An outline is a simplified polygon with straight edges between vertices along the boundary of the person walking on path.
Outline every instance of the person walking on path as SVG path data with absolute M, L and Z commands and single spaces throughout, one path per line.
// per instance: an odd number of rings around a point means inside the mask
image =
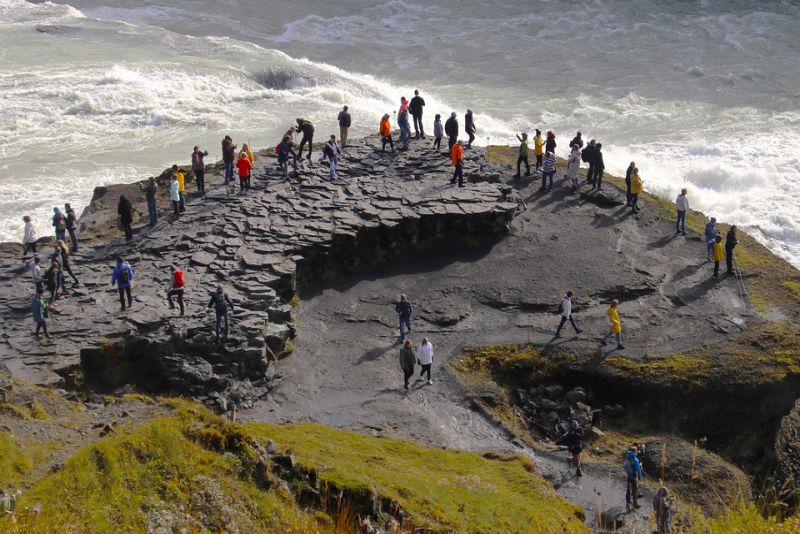
M 594 183 L 595 161 L 594 157 L 596 148 L 596 141 L 593 139 L 591 139 L 585 148 L 582 150 L 581 155 L 582 161 L 589 164 L 587 172 L 587 183 L 593 185 Z
M 66 219 L 64 215 L 58 207 L 54 207 L 53 210 L 54 214 L 52 218 L 52 226 L 54 227 L 56 240 L 66 240 Z
M 577 145 L 579 150 L 583 148 L 584 144 L 582 137 L 582 135 L 580 131 L 578 131 L 575 136 L 570 143 L 570 147 Z
M 302 159 L 302 154 L 306 143 L 308 143 L 308 151 L 307 160 L 311 162 L 313 144 L 314 128 L 313 124 L 309 121 L 302 118 L 297 118 L 296 121 L 297 124 L 296 131 L 302 133 L 302 137 L 298 149 L 298 154 Z
M 609 338 L 613 336 L 616 338 L 617 344 L 617 349 L 620 350 L 624 349 L 621 338 L 621 323 L 618 311 L 618 300 L 612 300 L 608 309 L 607 310 L 607 314 L 609 322 L 609 329 L 607 333 L 603 338 L 601 342 L 602 345 L 606 345 Z
M 291 155 L 293 159 L 293 167 L 295 174 L 297 171 L 297 154 L 294 152 L 291 137 L 287 135 L 282 139 L 281 143 L 277 146 L 278 163 L 283 172 L 284 178 L 288 178 L 288 164 L 289 156 Z
M 631 175 L 633 171 L 636 167 L 635 162 L 631 161 L 626 171 L 625 179 L 626 189 L 626 206 L 631 206 Z
M 62 276 L 61 272 L 60 263 L 56 260 L 52 260 L 49 268 L 45 271 L 44 276 L 45 284 L 50 295 L 48 303 L 48 306 L 53 307 L 59 296 L 59 287 L 61 287 Z
M 230 327 L 229 314 L 234 308 L 234 304 L 221 285 L 218 285 L 206 308 L 214 308 L 215 314 L 215 341 L 217 345 L 221 345 L 222 338 L 220 337 L 221 333 L 221 325 L 224 320 L 224 339 L 229 336 Z
M 173 209 L 173 213 L 175 217 L 180 217 L 180 199 L 179 184 L 177 178 L 177 176 L 173 174 L 171 178 L 170 189 L 170 199 L 172 203 Z
M 533 139 L 534 143 L 534 154 L 536 158 L 536 164 L 535 171 L 539 173 L 542 166 L 544 150 L 544 141 L 542 138 L 540 129 L 535 129 L 535 135 Z
M 79 281 L 73 272 L 71 268 L 69 257 L 70 255 L 69 249 L 64 241 L 59 240 L 57 243 L 52 258 L 60 262 L 62 275 L 65 272 L 69 274 L 73 280 L 75 286 L 80 285 Z
M 635 449 L 627 450 L 623 464 L 623 468 L 627 476 L 626 493 L 626 508 L 627 512 L 631 512 L 631 507 L 639 510 L 638 497 L 638 484 L 643 475 L 641 464 Z
M 412 346 L 411 340 L 405 340 L 405 341 L 400 351 L 399 357 L 400 365 L 404 375 L 404 387 L 407 391 L 409 388 L 409 380 L 414 373 L 415 365 L 415 358 Z
M 205 191 L 204 177 L 205 173 L 205 168 L 204 157 L 208 155 L 208 151 L 201 151 L 199 146 L 194 146 L 193 152 L 191 155 L 191 167 L 195 176 L 197 189 L 200 195 L 204 195 Z
M 682 188 L 680 193 L 677 197 L 675 202 L 677 211 L 676 228 L 676 234 L 686 235 L 685 228 L 686 214 L 689 208 L 689 203 L 687 195 L 687 188 Z
M 41 263 L 40 257 L 37 255 L 32 259 L 27 262 L 28 269 L 31 275 L 32 282 L 34 283 L 36 291 L 43 291 L 44 285 L 44 279 L 43 274 L 40 263 Z
M 175 309 L 175 306 L 173 302 L 173 297 L 175 297 L 178 303 L 180 311 L 180 315 L 184 316 L 184 298 L 183 300 L 185 280 L 184 279 L 184 274 L 182 270 L 178 269 L 177 265 L 174 264 L 170 266 L 171 275 L 170 284 L 170 288 L 167 293 L 167 298 L 170 309 Z
M 726 265 L 726 275 L 734 275 L 733 262 L 733 255 L 734 249 L 738 243 L 737 234 L 737 225 L 732 225 L 726 235 L 725 251 Z
M 707 246 L 707 260 L 711 261 L 712 257 L 712 250 L 714 241 L 717 234 L 716 223 L 716 218 L 711 217 L 705 226 L 705 230 L 704 234 Z
M 545 149 L 545 153 L 548 152 L 555 154 L 555 150 L 557 145 L 556 140 L 556 136 L 552 130 L 548 130 L 546 136 Z
M 178 168 L 177 164 L 173 164 L 172 169 L 172 173 L 176 178 L 178 183 L 179 201 L 179 211 L 182 213 L 186 211 L 185 204 L 185 176 L 183 172 Z
M 111 284 L 112 286 L 116 285 L 118 290 L 120 303 L 122 312 L 126 310 L 126 299 L 128 308 L 132 307 L 132 300 L 131 289 L 134 278 L 134 269 L 120 256 L 116 256 L 116 266 L 113 270 Z
M 400 342 L 404 340 L 406 334 L 411 332 L 411 316 L 413 312 L 413 308 L 405 294 L 401 294 L 399 299 L 395 305 L 395 310 L 399 317 L 400 333 Z M 405 326 L 407 330 L 403 330 Z
M 517 162 L 517 171 L 513 178 L 520 178 L 521 164 L 524 163 L 526 167 L 526 171 L 525 176 L 530 176 L 530 169 L 528 149 L 528 137 L 527 133 L 523 132 L 521 134 L 516 136 L 520 143 Z
M 25 215 L 22 219 L 24 223 L 23 242 L 23 251 L 22 256 L 25 257 L 29 250 L 35 255 L 37 251 L 37 243 L 38 237 L 32 219 L 29 215 Z
M 441 121 L 441 115 L 436 113 L 433 128 L 433 133 L 434 137 L 433 148 L 436 151 L 440 151 L 441 141 L 444 134 L 444 130 L 443 125 Z
M 409 148 L 410 130 L 409 114 L 407 109 L 404 109 L 399 112 L 397 120 L 400 131 L 400 147 L 405 150 Z
M 342 150 L 337 141 L 335 135 L 332 134 L 326 143 L 324 149 L 324 156 L 329 160 L 329 178 L 332 182 L 336 177 L 336 170 Z
M 558 440 L 558 443 L 564 443 L 570 456 L 567 464 L 576 466 L 576 476 L 581 477 L 582 473 L 581 455 L 583 448 L 583 431 L 577 420 L 573 419 L 570 423 L 568 432 Z
M 233 181 L 235 154 L 235 150 L 238 146 L 233 143 L 232 138 L 227 134 L 222 141 L 222 151 L 224 167 L 224 185 L 227 186 Z
M 561 337 L 560 332 L 567 321 L 569 321 L 577 334 L 581 334 L 582 330 L 578 328 L 575 320 L 572 314 L 572 301 L 573 293 L 571 290 L 566 292 L 562 299 L 559 307 L 559 311 L 561 318 L 560 323 L 554 337 L 559 338 Z
M 553 152 L 547 151 L 543 159 L 542 176 L 542 184 L 539 190 L 540 192 L 548 191 L 552 191 L 553 183 L 553 178 L 556 172 L 556 158 Z M 547 184 L 549 178 L 549 187 Z
M 636 213 L 642 211 L 638 206 L 639 195 L 643 192 L 643 181 L 639 175 L 638 168 L 634 168 L 631 174 L 631 204 L 630 204 L 632 213 Z
M 70 203 L 65 203 L 65 210 L 66 228 L 71 240 L 72 247 L 71 252 L 73 253 L 78 251 L 78 242 L 76 233 L 77 227 L 77 217 L 74 210 L 71 207 Z
M 338 115 L 337 118 L 339 124 L 340 132 L 340 136 L 341 144 L 342 148 L 346 147 L 347 143 L 349 129 L 351 125 L 351 116 L 348 110 L 348 106 L 345 105 Z
M 667 488 L 663 485 L 655 494 L 652 501 L 657 534 L 669 534 L 671 522 L 675 507 L 674 502 L 670 496 Z
M 604 171 L 604 160 L 602 152 L 602 143 L 596 143 L 593 155 L 594 162 L 593 185 L 593 189 L 602 190 L 602 183 Z
M 454 170 L 453 176 L 450 182 L 453 186 L 458 178 L 458 187 L 464 187 L 463 178 L 463 150 L 461 140 L 459 140 L 451 147 L 451 159 Z
M 132 231 L 133 211 L 131 203 L 129 199 L 125 195 L 121 195 L 118 204 L 117 212 L 119 216 L 120 225 L 124 231 L 126 240 L 130 241 L 133 236 Z
M 248 183 L 252 166 L 252 162 L 244 150 L 240 154 L 236 164 L 238 173 L 240 189 L 240 193 L 243 193 L 249 189 Z
M 445 122 L 445 133 L 448 137 L 448 150 L 451 151 L 453 146 L 456 142 L 458 138 L 459 132 L 459 125 L 456 116 L 456 112 L 451 112 L 450 118 Z
M 156 203 L 157 185 L 154 177 L 150 177 L 146 186 L 140 188 L 144 190 L 148 209 L 149 219 L 149 226 L 154 227 L 157 222 L 157 207 Z
M 389 114 L 384 114 L 380 122 L 379 131 L 382 138 L 382 152 L 385 152 L 385 146 L 389 143 L 392 153 L 394 153 L 394 149 L 392 137 L 392 133 Z
M 474 122 L 472 110 L 468 109 L 465 115 L 465 131 L 469 137 L 467 144 L 467 148 L 471 148 L 471 146 L 475 138 L 475 134 L 477 130 Z
M 48 309 L 44 302 L 43 290 L 41 288 L 37 288 L 36 292 L 32 298 L 31 304 L 33 321 L 36 325 L 34 336 L 38 338 L 40 334 L 40 330 L 43 331 L 46 338 L 50 338 L 50 337 L 47 327 L 46 320 L 48 317 Z
M 431 369 L 433 357 L 433 348 L 427 337 L 424 337 L 418 349 L 417 355 L 417 359 L 421 366 L 421 370 L 420 377 L 427 373 L 427 382 L 430 386 L 432 384 L 431 375 Z
M 716 234 L 712 247 L 712 257 L 714 264 L 713 278 L 719 278 L 719 270 L 720 262 L 725 259 L 725 252 L 722 243 L 722 237 L 720 234 Z
M 566 176 L 569 180 L 572 188 L 573 193 L 578 191 L 579 187 L 579 183 L 578 176 L 580 168 L 581 156 L 580 148 L 578 144 L 573 144 L 572 149 L 568 158 L 567 172 Z
M 415 138 L 425 138 L 423 123 L 423 109 L 425 105 L 424 99 L 419 95 L 419 91 L 415 89 L 414 95 L 409 104 L 408 110 L 413 118 L 413 124 L 415 132 Z

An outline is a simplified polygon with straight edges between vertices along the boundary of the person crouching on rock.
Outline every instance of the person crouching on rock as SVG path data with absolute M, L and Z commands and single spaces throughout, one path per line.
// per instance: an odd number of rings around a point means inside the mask
M 606 345 L 608 340 L 612 335 L 615 336 L 617 343 L 617 349 L 621 350 L 624 349 L 621 339 L 621 323 L 618 311 L 618 300 L 613 299 L 607 311 L 608 318 L 610 323 L 609 330 L 602 340 L 601 344 Z
M 722 243 L 722 237 L 719 233 L 714 237 L 714 242 L 712 246 L 712 257 L 714 264 L 713 278 L 719 278 L 719 272 L 720 262 L 725 259 L 725 252 Z
M 134 271 L 130 265 L 120 256 L 116 256 L 116 266 L 112 273 L 111 286 L 117 285 L 122 312 L 126 310 L 126 296 L 127 298 L 127 306 L 132 307 L 132 300 L 131 289 L 134 278 Z
M 390 114 L 384 114 L 380 122 L 379 131 L 382 138 L 382 152 L 385 152 L 385 146 L 389 143 L 392 153 L 394 153 L 393 141 L 391 135 L 392 131 L 390 121 Z
M 409 388 L 409 378 L 413 375 L 415 366 L 415 359 L 412 347 L 412 344 L 410 340 L 406 340 L 400 351 L 399 359 L 401 368 L 404 374 L 404 387 L 407 391 Z
M 461 140 L 457 140 L 455 144 L 452 145 L 451 152 L 451 159 L 454 171 L 450 184 L 452 185 L 456 184 L 456 180 L 458 180 L 458 187 L 464 187 L 463 176 L 463 160 L 464 154 Z
M 171 276 L 170 288 L 167 293 L 167 298 L 170 309 L 175 309 L 175 306 L 173 302 L 173 297 L 175 297 L 178 303 L 180 311 L 180 315 L 184 316 L 184 302 L 183 298 L 185 281 L 183 272 L 174 264 L 170 266 Z
M 279 145 L 277 153 L 278 157 L 278 163 L 283 172 L 284 178 L 288 178 L 288 162 L 290 154 L 293 158 L 293 166 L 294 172 L 297 172 L 297 155 L 293 149 L 293 144 L 290 136 L 286 135 Z
M 36 328 L 34 336 L 38 338 L 41 330 L 43 330 L 45 337 L 50 338 L 47 328 L 46 319 L 48 316 L 48 309 L 44 302 L 44 292 L 40 287 L 32 298 L 32 310 L 33 320 L 36 325 Z
M 420 377 L 427 373 L 427 382 L 430 386 L 432 384 L 431 375 L 431 371 L 433 355 L 433 348 L 427 337 L 424 337 L 418 349 L 417 355 L 417 359 L 421 366 L 421 370 Z
M 248 183 L 250 178 L 250 172 L 252 168 L 252 163 L 246 152 L 242 151 L 237 162 L 237 167 L 240 185 L 240 193 L 244 193 L 246 189 L 249 189 Z
M 209 301 L 207 308 L 214 308 L 215 314 L 215 341 L 217 345 L 221 345 L 220 328 L 224 318 L 224 337 L 227 338 L 229 334 L 229 310 L 231 311 L 235 308 L 233 303 L 221 285 L 219 285 Z
M 406 295 L 401 293 L 400 297 L 395 306 L 395 310 L 399 317 L 400 331 L 400 341 L 404 341 L 405 334 L 411 332 L 411 322 L 410 322 L 413 309 Z M 403 329 L 407 327 L 407 332 Z
M 582 438 L 583 440 L 583 431 L 577 420 L 571 420 L 569 431 L 558 441 L 565 444 L 570 455 L 568 459 L 568 464 L 570 465 L 574 464 L 576 468 L 576 476 L 582 476 L 581 454 L 583 447 Z

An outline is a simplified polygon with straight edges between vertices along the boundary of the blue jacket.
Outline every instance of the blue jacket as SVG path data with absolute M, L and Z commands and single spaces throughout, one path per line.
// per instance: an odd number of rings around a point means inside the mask
M 134 271 L 130 265 L 124 262 L 115 267 L 112 273 L 112 285 L 116 284 L 119 279 L 121 273 L 126 269 L 128 273 L 128 283 L 119 282 L 118 287 L 123 288 L 127 288 L 131 287 L 132 282 L 134 278 Z
M 706 241 L 708 242 L 712 242 L 715 238 L 716 232 L 716 228 L 714 223 L 709 222 L 708 224 L 707 222 L 705 229 L 705 233 Z
M 628 451 L 626 455 L 626 460 L 629 460 L 631 465 L 631 470 L 627 475 L 628 480 L 634 480 L 643 478 L 643 473 L 641 463 L 636 454 L 632 451 Z
M 410 125 L 408 117 L 408 112 L 404 111 L 398 115 L 398 126 L 401 128 L 410 128 Z
M 31 302 L 32 308 L 33 320 L 35 323 L 42 322 L 48 316 L 47 309 L 43 301 L 37 297 L 39 295 L 34 295 Z

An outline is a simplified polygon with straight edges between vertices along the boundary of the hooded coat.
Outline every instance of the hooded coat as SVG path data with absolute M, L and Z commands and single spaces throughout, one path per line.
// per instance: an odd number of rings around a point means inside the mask
M 608 318 L 610 323 L 609 332 L 613 334 L 621 333 L 621 323 L 618 312 L 617 308 L 613 306 L 610 306 L 607 311 Z

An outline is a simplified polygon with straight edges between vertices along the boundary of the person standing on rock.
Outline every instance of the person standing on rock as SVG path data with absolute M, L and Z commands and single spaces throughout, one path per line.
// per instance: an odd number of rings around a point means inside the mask
M 596 145 L 595 139 L 591 139 L 587 145 L 582 151 L 581 155 L 582 161 L 589 164 L 587 175 L 587 183 L 593 185 L 594 183 L 595 162 L 594 157 Z
M 570 456 L 568 459 L 568 464 L 573 464 L 576 468 L 576 476 L 581 477 L 582 473 L 581 455 L 583 448 L 583 431 L 577 420 L 572 420 L 569 426 L 569 430 L 557 443 L 564 443 Z
M 411 316 L 413 312 L 413 308 L 405 294 L 401 294 L 399 299 L 395 305 L 395 310 L 399 317 L 400 333 L 400 341 L 404 341 L 405 334 L 411 332 Z M 408 330 L 404 332 L 404 326 Z
M 635 162 L 631 161 L 628 168 L 626 170 L 625 182 L 626 186 L 626 206 L 630 206 L 631 202 L 631 175 L 633 171 L 636 167 Z
M 167 293 L 167 297 L 169 308 L 174 310 L 175 306 L 173 302 L 173 297 L 175 297 L 178 303 L 180 311 L 180 315 L 184 316 L 184 298 L 183 300 L 185 280 L 184 279 L 184 274 L 182 270 L 178 269 L 177 265 L 174 264 L 170 266 L 171 275 L 170 288 Z
M 154 177 L 150 177 L 146 186 L 142 187 L 140 184 L 140 188 L 144 190 L 148 209 L 149 219 L 149 226 L 154 227 L 157 222 L 157 207 L 156 203 L 157 185 Z
M 307 160 L 311 162 L 313 143 L 314 127 L 311 122 L 302 118 L 297 118 L 296 121 L 297 124 L 296 131 L 302 133 L 302 137 L 299 145 L 298 154 L 302 159 L 302 154 L 306 143 L 308 143 L 308 151 Z
M 607 314 L 609 322 L 609 328 L 608 332 L 604 337 L 601 342 L 602 345 L 606 345 L 609 338 L 613 336 L 616 338 L 618 350 L 623 350 L 624 348 L 621 337 L 621 323 L 618 311 L 618 300 L 614 299 L 607 310 Z
M 54 207 L 53 210 L 54 214 L 52 218 L 52 226 L 54 227 L 56 240 L 66 240 L 66 219 L 63 214 L 58 207 Z
M 117 212 L 119 216 L 120 225 L 124 231 L 127 242 L 131 240 L 133 236 L 132 231 L 133 211 L 131 203 L 125 195 L 121 195 L 118 204 Z
M 542 182 L 539 191 L 541 192 L 548 191 L 546 192 L 552 191 L 553 183 L 553 179 L 556 172 L 556 158 L 553 152 L 548 150 L 543 158 L 542 177 Z M 549 178 L 549 187 L 547 184 Z
M 173 209 L 173 213 L 176 218 L 180 216 L 180 199 L 179 184 L 177 178 L 177 176 L 173 174 L 171 177 L 170 190 L 170 199 L 172 203 Z
M 653 507 L 655 518 L 655 522 L 657 530 L 657 534 L 669 534 L 672 517 L 674 514 L 675 504 L 669 493 L 668 489 L 663 485 L 656 493 L 653 498 Z
M 451 151 L 453 146 L 456 142 L 458 137 L 459 131 L 459 125 L 456 116 L 456 112 L 451 112 L 451 116 L 445 123 L 445 133 L 448 137 L 448 144 L 449 142 L 448 150 Z
M 78 242 L 76 234 L 77 226 L 77 217 L 74 210 L 71 207 L 70 203 L 65 203 L 65 216 L 66 228 L 70 238 L 72 246 L 71 253 L 78 252 Z
M 38 237 L 32 219 L 29 215 L 25 215 L 22 219 L 24 223 L 23 244 L 23 251 L 22 255 L 24 259 L 29 250 L 35 255 L 37 251 L 37 243 Z
M 394 152 L 393 142 L 391 133 L 392 133 L 389 114 L 384 114 L 380 122 L 379 131 L 382 138 L 382 152 L 385 152 L 385 147 L 388 143 L 390 147 L 393 154 Z
M 577 192 L 579 188 L 579 183 L 578 176 L 580 168 L 581 156 L 580 148 L 578 144 L 573 144 L 568 160 L 567 172 L 566 176 L 569 180 L 572 188 L 573 193 Z
M 705 226 L 705 230 L 704 234 L 707 245 L 707 259 L 710 261 L 712 258 L 712 250 L 714 241 L 717 234 L 716 223 L 716 218 L 711 217 Z
M 131 289 L 134 278 L 134 269 L 120 256 L 116 256 L 116 266 L 112 273 L 111 286 L 116 285 L 118 290 L 121 308 L 122 312 L 126 310 L 126 299 L 128 308 L 132 307 L 132 300 Z
M 221 324 L 224 319 L 224 338 L 228 338 L 230 329 L 229 314 L 234 308 L 233 303 L 221 285 L 218 285 L 208 304 L 207 308 L 214 308 L 215 314 L 215 340 L 217 345 L 221 345 Z
M 725 252 L 722 243 L 722 237 L 719 233 L 715 237 L 714 242 L 712 246 L 712 257 L 714 264 L 713 278 L 719 278 L 719 269 L 720 263 L 725 257 Z
M 545 148 L 545 152 L 550 152 L 555 154 L 555 150 L 557 145 L 556 140 L 556 136 L 552 130 L 548 130 L 546 137 Z
M 441 115 L 436 113 L 433 128 L 434 140 L 433 145 L 433 149 L 436 151 L 440 151 L 441 141 L 444 134 L 444 130 L 443 125 L 441 121 Z
M 205 168 L 204 157 L 208 155 L 208 151 L 201 151 L 199 146 L 194 146 L 193 152 L 191 156 L 191 167 L 195 176 L 197 189 L 200 195 L 204 195 L 205 189 L 204 180 Z
M 224 185 L 227 186 L 233 181 L 235 154 L 235 150 L 238 146 L 233 143 L 231 136 L 226 135 L 222 142 L 222 151 L 224 167 Z
M 727 233 L 725 246 L 726 270 L 726 275 L 734 275 L 733 262 L 733 252 L 738 243 L 737 234 L 737 225 L 732 225 Z
M 43 283 L 44 281 L 43 273 L 40 265 L 41 261 L 38 255 L 32 259 L 27 262 L 28 269 L 31 275 L 32 282 L 34 283 L 36 291 L 43 291 L 44 285 Z
M 186 211 L 185 204 L 185 176 L 183 172 L 178 168 L 177 164 L 173 164 L 172 168 L 172 172 L 176 179 L 178 183 L 179 201 L 179 211 L 182 213 Z
M 533 139 L 534 143 L 534 154 L 536 158 L 536 164 L 535 171 L 539 173 L 542 166 L 544 150 L 543 151 L 544 143 L 541 133 L 540 129 L 535 129 L 535 135 Z
M 37 288 L 36 292 L 32 298 L 31 304 L 33 320 L 36 325 L 34 336 L 38 339 L 41 329 L 44 333 L 46 338 L 50 338 L 47 327 L 46 320 L 48 316 L 48 309 L 44 302 L 44 296 L 42 288 Z
M 559 311 L 561 316 L 561 320 L 554 337 L 561 338 L 560 331 L 568 320 L 578 335 L 583 331 L 578 327 L 572 313 L 572 304 L 571 300 L 573 296 L 573 292 L 571 290 L 566 292 L 566 293 L 563 297 L 559 307 Z
M 398 110 L 398 114 L 409 110 L 410 102 L 403 96 L 401 96 L 400 103 L 400 107 Z
M 293 164 L 294 172 L 297 172 L 297 154 L 294 152 L 291 137 L 287 135 L 283 139 L 279 145 L 277 153 L 278 157 L 278 163 L 283 172 L 284 177 L 288 179 L 288 162 L 290 154 L 293 158 Z
M 397 118 L 398 126 L 400 130 L 400 147 L 405 150 L 409 148 L 410 130 L 409 114 L 407 109 L 402 109 L 399 113 Z
M 56 244 L 52 258 L 53 259 L 60 262 L 63 277 L 63 272 L 67 272 L 73 280 L 75 286 L 80 285 L 79 281 L 73 272 L 70 265 L 69 256 L 70 256 L 69 249 L 64 241 L 59 240 Z
M 340 129 L 340 134 L 341 144 L 342 148 L 346 147 L 349 129 L 351 125 L 351 116 L 348 110 L 348 106 L 344 106 L 342 110 L 339 113 L 337 117 Z
M 593 157 L 594 162 L 593 189 L 602 190 L 602 183 L 604 171 L 604 160 L 602 152 L 602 143 L 597 143 L 594 150 Z
M 61 287 L 62 276 L 60 264 L 57 260 L 52 260 L 49 268 L 44 272 L 44 279 L 47 289 L 50 294 L 48 305 L 49 307 L 53 307 L 59 295 L 59 287 Z
M 638 497 L 638 483 L 643 475 L 640 461 L 638 458 L 635 450 L 628 450 L 623 464 L 623 468 L 627 476 L 626 493 L 626 508 L 627 512 L 631 512 L 631 507 L 639 510 Z
M 639 175 L 638 168 L 634 168 L 631 174 L 631 202 L 630 204 L 632 213 L 636 213 L 641 211 L 638 205 L 639 196 L 643 191 L 643 181 Z M 598 176 L 602 176 L 602 169 L 599 169 L 600 175 Z M 598 185 L 600 182 L 598 178 Z
M 335 135 L 331 135 L 329 140 L 326 143 L 324 149 L 324 156 L 329 160 L 329 178 L 332 182 L 336 177 L 336 168 L 342 151 L 336 139 Z
M 401 369 L 403 370 L 404 378 L 404 387 L 407 391 L 409 388 L 409 378 L 413 375 L 415 366 L 415 358 L 412 346 L 411 340 L 406 340 L 400 350 L 399 358 Z
M 468 109 L 465 115 L 465 131 L 469 137 L 467 144 L 467 148 L 471 148 L 471 146 L 475 138 L 475 134 L 477 130 L 474 121 L 473 114 L 472 110 Z
M 453 176 L 450 182 L 451 186 L 455 184 L 458 179 L 458 187 L 464 187 L 463 178 L 463 157 L 464 157 L 461 139 L 456 142 L 451 149 L 451 159 L 454 170 Z
M 423 109 L 425 105 L 424 99 L 419 95 L 419 91 L 415 89 L 414 94 L 415 95 L 411 100 L 408 109 L 413 118 L 413 122 L 415 133 L 415 138 L 420 138 L 424 139 L 425 137 L 423 125 Z
M 248 184 L 251 170 L 253 165 L 246 152 L 242 151 L 240 154 L 236 164 L 239 178 L 240 188 L 240 193 L 244 193 L 249 188 Z
M 523 132 L 521 134 L 516 136 L 520 143 L 517 162 L 517 171 L 515 176 L 514 174 L 514 178 L 520 178 L 521 164 L 524 163 L 526 167 L 526 171 L 525 176 L 530 176 L 530 168 L 528 156 L 528 137 L 527 133 Z
M 432 384 L 431 375 L 431 371 L 433 356 L 433 348 L 427 337 L 424 337 L 418 349 L 417 355 L 417 359 L 421 366 L 420 378 L 427 373 L 427 382 L 430 386 Z
M 687 188 L 682 188 L 680 193 L 676 198 L 675 202 L 677 211 L 676 226 L 676 234 L 686 235 L 685 228 L 686 214 L 689 207 L 689 203 L 687 195 Z
M 570 147 L 577 145 L 577 146 L 579 150 L 583 147 L 584 143 L 582 137 L 582 135 L 580 131 L 578 131 L 573 139 L 570 143 Z

